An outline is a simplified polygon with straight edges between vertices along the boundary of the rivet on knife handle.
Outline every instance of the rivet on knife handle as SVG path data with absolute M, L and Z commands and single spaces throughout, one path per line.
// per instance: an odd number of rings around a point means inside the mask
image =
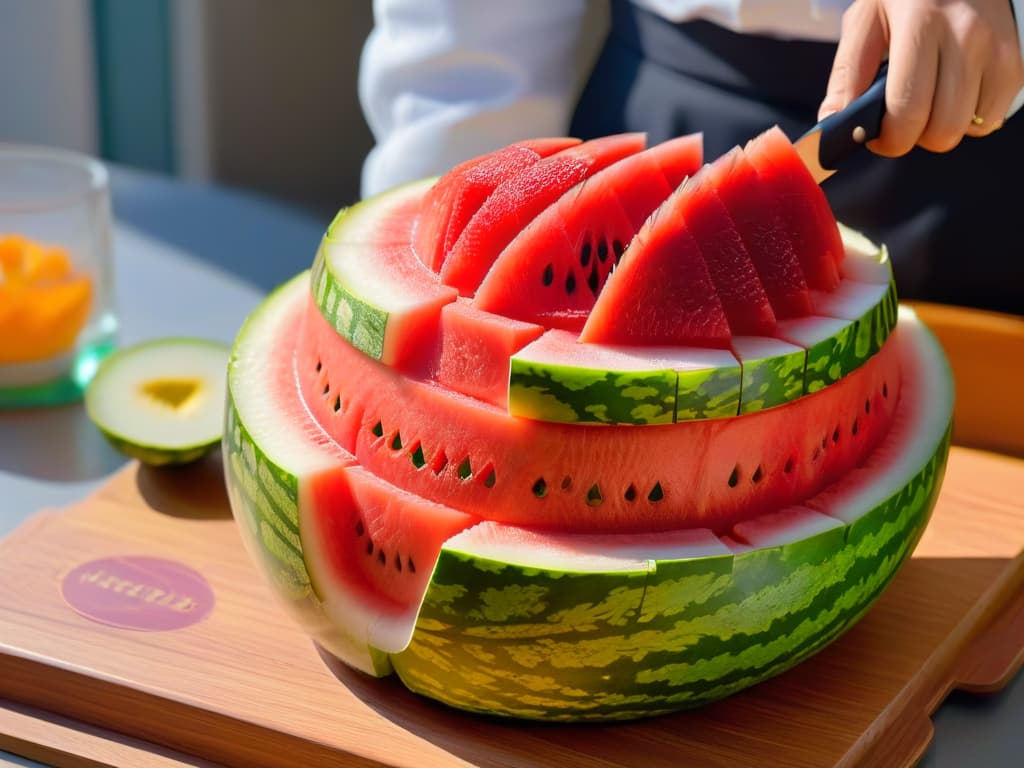
M 885 94 L 887 71 L 887 63 L 883 63 L 878 75 L 873 83 L 867 90 L 844 109 L 822 120 L 818 127 L 820 131 L 819 160 L 822 168 L 835 171 L 843 161 L 866 143 L 880 136 L 882 120 L 885 110 Z

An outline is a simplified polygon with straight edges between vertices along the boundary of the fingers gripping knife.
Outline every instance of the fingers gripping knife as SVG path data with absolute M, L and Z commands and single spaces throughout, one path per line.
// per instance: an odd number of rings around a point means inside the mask
M 836 172 L 842 162 L 869 141 L 880 136 L 882 120 L 885 110 L 885 94 L 887 71 L 887 63 L 883 63 L 878 75 L 872 84 L 865 92 L 843 109 L 827 117 L 818 123 L 795 142 L 795 147 L 808 169 L 819 184 Z

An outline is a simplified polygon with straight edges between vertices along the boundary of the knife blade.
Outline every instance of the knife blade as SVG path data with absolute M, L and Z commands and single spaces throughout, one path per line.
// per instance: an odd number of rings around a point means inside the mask
M 884 61 L 875 80 L 867 90 L 843 109 L 825 118 L 810 129 L 794 143 L 795 148 L 816 181 L 820 184 L 835 173 L 843 161 L 864 147 L 867 142 L 880 136 L 882 120 L 885 112 L 885 91 L 887 76 L 887 62 Z

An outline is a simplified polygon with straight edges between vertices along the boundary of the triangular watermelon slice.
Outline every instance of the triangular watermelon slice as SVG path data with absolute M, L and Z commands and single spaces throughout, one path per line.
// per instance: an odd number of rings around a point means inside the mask
M 702 136 L 698 134 L 670 140 L 642 152 L 624 158 L 575 186 L 537 216 L 502 252 L 480 286 L 473 301 L 476 308 L 548 327 L 579 331 L 615 264 L 652 211 L 662 203 L 682 180 L 699 169 L 702 162 Z
M 422 262 L 435 272 L 439 271 L 445 255 L 455 243 L 468 222 L 495 188 L 525 168 L 543 158 L 580 143 L 579 138 L 559 137 L 528 140 L 509 145 L 491 153 L 470 159 L 444 174 L 431 188 L 423 199 L 421 213 L 414 239 L 414 250 Z
M 839 280 L 839 266 L 844 256 L 843 244 L 835 217 L 823 192 L 809 172 L 793 146 L 776 125 L 748 142 L 745 148 L 746 156 L 766 185 L 772 190 L 810 288 L 829 291 L 835 288 Z
M 798 257 L 780 216 L 776 199 L 760 182 L 756 171 L 739 147 L 735 147 L 712 165 L 710 173 L 712 182 L 719 197 L 726 207 L 741 236 L 764 287 L 776 317 L 780 319 L 805 316 L 812 311 L 807 283 Z
M 710 177 L 714 166 L 710 164 L 685 183 L 677 200 L 675 212 L 680 217 L 682 226 L 688 229 L 697 242 L 727 317 L 732 334 L 743 335 L 768 336 L 774 331 L 776 319 L 756 268 L 728 211 L 716 193 Z
M 689 193 L 688 183 L 675 192 L 654 212 L 635 237 L 626 255 L 607 281 L 580 334 L 580 342 L 599 344 L 640 345 L 671 345 L 728 348 L 731 336 L 728 321 L 698 244 L 678 212 Z
M 461 295 L 472 296 L 499 254 L 528 223 L 574 185 L 620 159 L 645 149 L 646 135 L 641 132 L 600 138 L 571 147 L 548 157 L 524 169 L 497 187 L 472 218 L 444 260 L 440 272 L 442 282 L 458 289 Z

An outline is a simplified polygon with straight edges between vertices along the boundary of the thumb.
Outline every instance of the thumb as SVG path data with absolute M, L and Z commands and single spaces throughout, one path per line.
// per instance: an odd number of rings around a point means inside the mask
M 876 2 L 857 2 L 844 14 L 840 38 L 829 79 L 826 94 L 819 108 L 818 115 L 819 121 L 845 107 L 869 87 L 877 73 L 888 47 L 887 27 Z

